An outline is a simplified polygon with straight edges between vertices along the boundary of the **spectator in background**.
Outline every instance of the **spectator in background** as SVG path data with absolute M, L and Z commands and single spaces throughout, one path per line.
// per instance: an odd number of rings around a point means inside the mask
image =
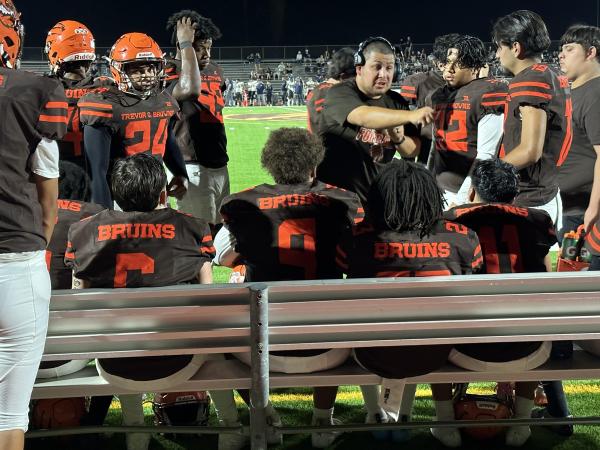
M 286 73 L 286 66 L 282 60 L 277 67 L 276 76 L 278 76 L 279 80 L 280 78 L 281 80 Z
M 227 79 L 226 82 L 226 87 L 225 98 L 226 106 L 234 106 L 234 97 L 235 85 L 233 80 Z
M 331 59 L 331 55 L 330 54 L 329 49 L 326 49 L 324 55 L 324 57 L 325 61 L 329 61 Z
M 303 59 L 302 51 L 301 53 L 300 49 L 297 53 L 296 57 L 296 61 L 297 63 L 301 63 Z
M 238 106 L 242 106 L 244 88 L 244 84 L 242 81 L 236 80 L 234 94 L 235 105 Z
M 255 55 L 254 60 L 256 67 L 259 68 L 262 60 L 261 61 L 261 57 L 260 53 L 257 52 Z
M 307 63 L 311 63 L 311 55 L 308 49 L 309 48 L 306 48 L 304 54 L 304 62 Z
M 248 98 L 249 106 L 253 106 L 255 103 L 256 97 L 256 93 L 257 81 L 256 81 L 252 79 L 248 82 Z
M 265 88 L 266 102 L 267 106 L 273 106 L 273 87 L 270 81 L 267 81 Z
M 256 84 L 256 88 L 257 106 L 265 106 L 266 102 L 265 101 L 265 85 L 263 81 L 259 80 Z
M 266 80 L 271 80 L 273 77 L 273 72 L 271 68 L 269 67 L 267 67 L 264 71 L 265 76 Z
M 289 80 L 284 77 L 283 79 L 283 83 L 281 84 L 281 88 L 282 106 L 284 106 L 287 104 L 288 94 L 288 86 Z
M 295 105 L 299 106 L 304 104 L 304 85 L 302 80 L 299 76 L 295 81 L 293 89 L 294 89 L 294 95 Z
M 246 59 L 245 63 L 250 64 L 252 64 L 254 61 L 254 55 L 255 54 L 251 53 L 246 57 Z
M 295 83 L 293 79 L 290 77 L 290 79 L 288 83 L 287 84 L 287 88 L 288 106 L 293 106 L 294 102 Z

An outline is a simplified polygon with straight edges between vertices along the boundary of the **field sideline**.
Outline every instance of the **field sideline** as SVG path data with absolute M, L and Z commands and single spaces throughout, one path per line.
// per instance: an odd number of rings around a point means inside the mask
M 270 131 L 282 127 L 306 127 L 306 107 L 251 107 L 247 108 L 225 108 L 225 114 L 230 160 L 229 167 L 232 193 L 265 182 L 271 183 L 273 179 L 260 167 L 260 153 Z M 567 439 L 561 438 L 545 429 L 534 428 L 532 438 L 522 448 L 526 450 L 589 450 L 600 449 L 600 427 L 576 427 L 576 435 Z M 372 450 L 403 449 L 407 450 L 444 449 L 426 430 L 414 431 L 411 441 L 404 444 L 381 443 L 373 439 L 370 433 L 354 433 L 341 436 L 331 448 L 349 450 Z M 281 414 L 285 424 L 296 425 L 309 423 L 312 405 L 311 390 L 302 388 L 274 390 L 270 399 Z M 566 383 L 565 388 L 573 415 L 600 415 L 600 380 Z M 355 387 L 341 387 L 334 415 L 346 423 L 363 423 L 365 414 L 361 407 L 362 401 L 359 390 Z M 154 436 L 149 450 L 217 449 L 217 441 L 215 436 L 167 438 L 163 436 Z M 415 419 L 430 420 L 434 414 L 429 386 L 419 385 L 414 411 Z M 283 450 L 298 450 L 311 449 L 309 435 L 285 436 L 284 445 L 276 448 Z M 483 449 L 490 450 L 505 449 L 502 437 L 492 441 L 478 442 L 465 438 L 463 448 L 468 450 Z M 124 435 L 114 434 L 102 449 L 126 450 Z M 120 413 L 118 401 L 114 401 L 107 421 L 112 424 L 120 424 Z M 36 443 L 35 448 L 67 450 L 66 446 L 57 442 Z M 476 384 L 468 391 L 476 393 L 491 393 L 493 384 Z M 215 282 L 227 282 L 229 270 L 218 268 L 215 272 Z M 244 422 L 248 423 L 247 410 L 238 398 L 238 405 Z M 146 422 L 152 423 L 151 406 L 146 406 Z M 214 410 L 211 414 L 211 423 L 215 422 Z

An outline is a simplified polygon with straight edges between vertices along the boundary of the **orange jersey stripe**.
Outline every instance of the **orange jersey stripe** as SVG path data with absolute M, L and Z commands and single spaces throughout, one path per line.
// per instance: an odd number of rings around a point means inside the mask
M 65 258 L 71 259 L 75 259 L 75 254 L 72 252 L 67 251 L 66 253 L 65 251 Z
M 497 97 L 505 97 L 509 94 L 507 93 L 500 92 L 498 93 L 492 93 L 484 94 L 483 93 L 482 98 Z
M 200 247 L 201 252 L 206 253 L 215 253 L 215 247 L 202 246 L 201 249 Z
M 510 94 L 511 98 L 517 97 L 520 96 L 535 96 L 547 99 L 549 100 L 552 99 L 552 95 L 550 94 L 541 93 L 533 91 L 521 91 L 513 93 Z
M 567 120 L 567 128 L 566 133 L 561 149 L 558 161 L 557 162 L 557 167 L 562 166 L 567 157 L 570 150 L 573 138 L 572 125 L 572 121 L 571 119 L 573 110 L 572 105 L 572 101 L 569 97 L 566 102 L 565 115 L 569 120 Z
M 509 84 L 509 89 L 511 89 L 519 87 L 540 87 L 549 90 L 552 88 L 549 84 L 541 82 L 521 82 L 517 83 Z
M 492 102 L 482 102 L 481 105 L 484 106 L 495 106 L 504 105 L 507 103 L 504 101 L 496 101 Z
M 211 235 L 207 235 L 203 237 L 202 242 L 202 243 L 206 243 L 207 242 L 212 241 L 212 237 Z
M 68 103 L 66 102 L 48 102 L 45 106 L 45 108 L 50 109 L 68 109 Z
M 319 104 L 324 103 L 325 99 L 320 99 L 315 101 L 315 105 Z
M 416 87 L 412 86 L 404 85 L 402 87 L 401 85 L 401 90 L 403 90 L 416 91 Z
M 39 120 L 40 121 L 44 122 L 57 123 L 63 123 L 68 124 L 68 117 L 64 116 L 58 116 L 40 115 Z
M 478 267 L 483 261 L 483 256 L 480 256 L 480 257 L 473 261 L 472 266 L 474 268 Z
M 402 96 L 406 98 L 412 98 L 416 99 L 417 97 L 417 95 L 416 94 L 402 93 L 401 94 Z
M 77 105 L 81 108 L 84 107 L 89 107 L 101 109 L 105 109 L 112 110 L 112 105 L 108 104 L 99 103 L 91 102 L 82 102 Z
M 112 117 L 112 113 L 104 112 L 100 112 L 88 110 L 81 110 L 80 113 L 82 116 L 86 115 L 90 116 L 105 117 L 110 118 Z

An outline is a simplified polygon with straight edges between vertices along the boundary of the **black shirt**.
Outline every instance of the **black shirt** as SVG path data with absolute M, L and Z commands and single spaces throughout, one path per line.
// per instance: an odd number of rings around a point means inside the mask
M 400 95 L 393 91 L 389 91 L 378 99 L 371 99 L 359 90 L 355 80 L 348 80 L 330 88 L 323 103 L 322 118 L 322 125 L 319 130 L 326 150 L 324 160 L 317 169 L 318 180 L 355 192 L 364 205 L 370 185 L 383 166 L 392 160 L 396 151 L 388 135 L 382 131 L 369 129 L 351 124 L 347 121 L 348 115 L 355 109 L 361 106 L 372 106 L 399 110 L 408 110 L 408 104 Z M 419 136 L 415 127 L 408 124 L 405 128 L 405 134 L 412 136 Z
M 590 80 L 580 87 L 571 90 L 573 106 L 573 139 L 570 152 L 559 171 L 559 182 L 564 215 L 583 215 L 589 204 L 594 175 L 594 167 L 597 156 L 593 146 L 600 145 L 600 77 Z

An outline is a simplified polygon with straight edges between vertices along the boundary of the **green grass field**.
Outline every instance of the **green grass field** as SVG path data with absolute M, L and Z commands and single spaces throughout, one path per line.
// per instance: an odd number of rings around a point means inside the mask
M 269 133 L 274 129 L 287 126 L 306 126 L 306 110 L 302 107 L 228 108 L 225 114 L 231 160 L 229 165 L 232 193 L 265 182 L 273 182 L 260 165 L 260 152 Z M 568 439 L 561 438 L 546 429 L 534 428 L 532 437 L 523 448 L 527 450 L 590 450 L 600 448 L 600 428 L 590 427 L 576 427 L 576 434 Z M 413 432 L 413 438 L 405 444 L 399 445 L 378 442 L 368 433 L 352 433 L 341 436 L 331 448 L 344 450 L 387 449 L 400 448 L 408 450 L 444 449 L 425 429 Z M 310 389 L 274 389 L 271 399 L 286 424 L 297 425 L 310 423 L 312 403 Z M 600 381 L 569 382 L 564 385 L 573 415 L 600 415 Z M 346 423 L 363 423 L 365 414 L 359 389 L 355 387 L 342 387 L 336 405 L 336 416 Z M 217 449 L 217 440 L 215 436 L 192 437 L 181 437 L 173 440 L 162 436 L 154 436 L 150 450 Z M 430 392 L 427 386 L 419 386 L 414 411 L 414 419 L 429 420 L 434 414 Z M 306 435 L 287 436 L 281 449 L 290 450 L 310 449 L 310 436 Z M 478 442 L 465 439 L 463 448 L 493 450 L 505 448 L 502 438 L 492 441 Z M 125 436 L 116 434 L 102 448 L 120 450 L 125 448 Z M 120 411 L 116 400 L 107 421 L 111 424 L 120 424 Z M 40 448 L 66 450 L 65 444 L 55 441 L 44 441 Z M 228 270 L 218 269 L 215 274 L 215 282 L 227 282 Z M 491 392 L 492 384 L 474 384 L 475 391 Z M 248 412 L 240 400 L 238 404 L 244 422 L 248 424 Z M 149 406 L 146 410 L 147 423 L 152 424 L 152 414 Z M 214 411 L 211 415 L 211 422 L 215 423 Z

